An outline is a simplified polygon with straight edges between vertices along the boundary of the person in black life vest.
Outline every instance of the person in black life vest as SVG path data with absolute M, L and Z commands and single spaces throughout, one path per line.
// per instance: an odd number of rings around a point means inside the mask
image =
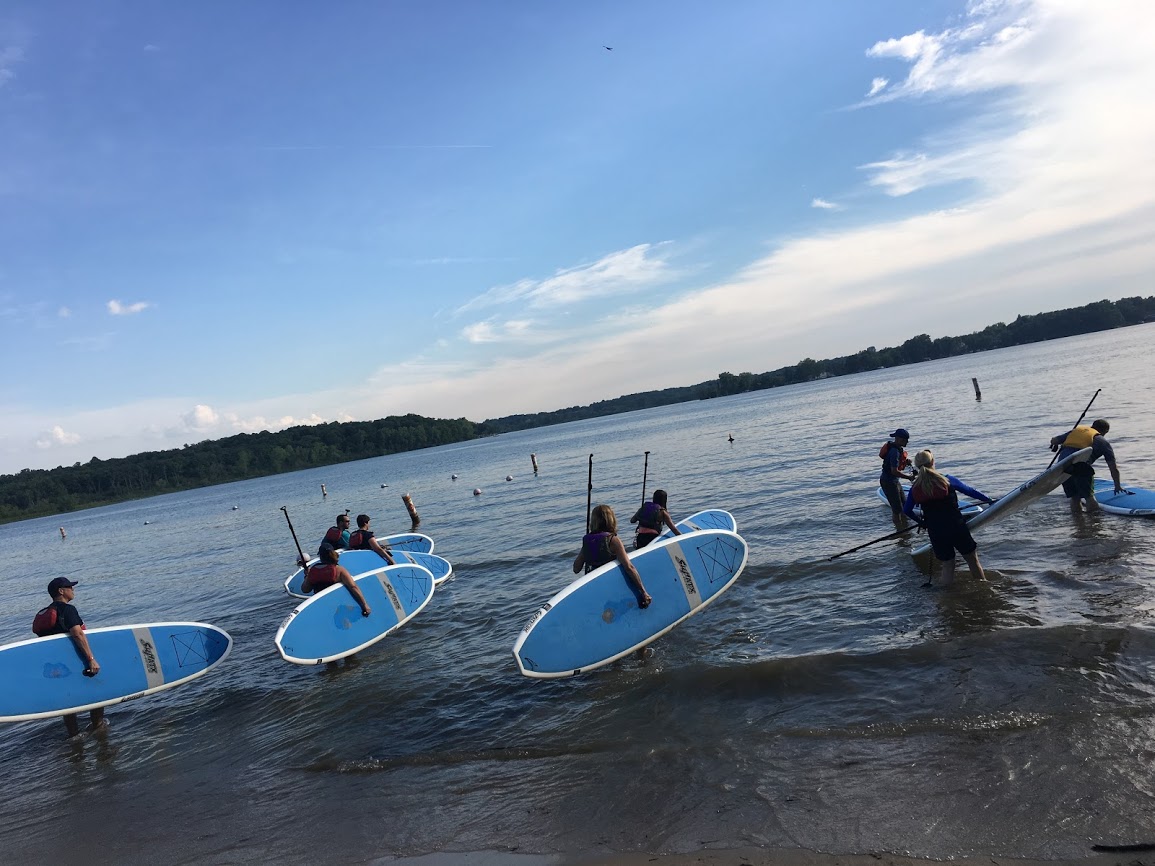
M 1069 474 L 1062 484 L 1063 489 L 1073 513 L 1080 512 L 1080 500 L 1085 501 L 1087 510 L 1094 511 L 1099 508 L 1094 492 L 1094 470 L 1091 464 L 1100 457 L 1104 458 L 1114 483 L 1114 494 L 1124 493 L 1113 448 L 1106 438 L 1111 426 L 1106 420 L 1098 419 L 1089 426 L 1079 425 L 1066 433 L 1057 435 L 1050 440 L 1052 450 L 1058 451 L 1058 461 L 1086 447 L 1092 447 L 1092 455 L 1088 461 L 1074 464 L 1068 470 Z
M 966 526 L 967 520 L 959 508 L 957 491 L 991 504 L 992 499 L 953 476 L 940 474 L 935 468 L 933 454 L 928 450 L 922 450 L 915 455 L 914 464 L 918 471 L 905 500 L 904 512 L 927 531 L 935 558 L 942 563 L 942 585 L 949 585 L 954 579 L 956 551 L 963 556 L 975 577 L 985 580 L 985 574 L 977 555 L 977 545 Z M 921 508 L 921 521 L 916 517 L 914 511 L 915 505 Z
M 348 570 L 339 564 L 339 552 L 328 543 L 323 543 L 319 552 L 319 561 L 308 569 L 302 585 L 303 592 L 316 594 L 338 583 L 343 584 L 360 607 L 363 617 L 368 617 L 371 611 L 361 591 Z
M 583 538 L 582 546 L 573 564 L 573 573 L 580 573 L 584 567 L 588 572 L 616 559 L 627 577 L 638 599 L 639 608 L 647 608 L 653 599 L 646 590 L 639 574 L 629 559 L 623 544 L 617 533 L 617 523 L 615 514 L 610 506 L 601 503 L 591 511 L 590 530 Z
M 334 526 L 331 526 L 326 532 L 322 540 L 322 544 L 328 543 L 335 548 L 347 548 L 350 536 L 350 519 L 347 513 L 337 514 Z
M 365 514 L 361 514 L 356 517 L 358 529 L 349 536 L 348 550 L 372 550 L 376 552 L 390 565 L 395 564 L 390 554 L 376 539 L 373 532 L 369 529 L 370 517 Z
M 48 592 L 53 599 L 49 607 L 54 610 L 56 617 L 54 630 L 40 635 L 63 634 L 68 635 L 81 659 L 85 661 L 84 675 L 95 676 L 100 672 L 100 665 L 93 653 L 85 633 L 85 625 L 75 606 L 71 603 L 75 597 L 74 587 L 79 584 L 64 577 L 52 579 L 48 585 Z M 101 730 L 107 726 L 103 707 L 90 711 L 90 724 L 88 730 L 93 731 Z M 69 714 L 62 717 L 70 738 L 79 736 L 79 715 Z
M 640 549 L 646 546 L 660 535 L 663 525 L 667 527 L 676 535 L 681 534 L 673 522 L 666 508 L 667 502 L 667 495 L 666 491 L 659 489 L 654 491 L 651 502 L 644 503 L 630 519 L 631 524 L 638 524 L 635 539 L 635 549 Z
M 879 455 L 883 462 L 879 483 L 891 508 L 893 522 L 896 530 L 903 530 L 909 527 L 903 512 L 903 493 L 901 483 L 902 479 L 913 480 L 914 475 L 905 472 L 910 463 L 905 449 L 909 441 L 909 434 L 907 430 L 900 427 L 891 434 L 892 441 L 885 443 L 880 450 Z

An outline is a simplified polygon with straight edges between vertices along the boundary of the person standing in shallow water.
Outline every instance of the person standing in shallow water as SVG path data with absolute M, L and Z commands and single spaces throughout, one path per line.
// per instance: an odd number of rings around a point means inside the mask
M 590 530 L 583 538 L 582 547 L 573 563 L 573 573 L 580 573 L 583 568 L 590 571 L 608 563 L 617 560 L 631 585 L 638 599 L 639 608 L 645 609 L 652 601 L 635 567 L 629 559 L 623 544 L 617 533 L 616 516 L 610 506 L 602 504 L 595 507 L 591 513 Z
M 1098 419 L 1090 425 L 1079 425 L 1066 433 L 1051 438 L 1051 449 L 1058 451 L 1056 460 L 1061 460 L 1086 447 L 1092 447 L 1092 455 L 1088 461 L 1071 465 L 1062 486 L 1072 512 L 1077 514 L 1081 511 L 1080 502 L 1085 500 L 1087 511 L 1097 511 L 1099 507 L 1094 492 L 1094 470 L 1091 464 L 1100 457 L 1104 458 L 1112 478 L 1116 495 L 1123 493 L 1120 475 L 1113 448 L 1106 438 L 1111 426 L 1106 420 Z
M 892 441 L 885 443 L 880 450 L 879 455 L 883 462 L 879 483 L 891 508 L 893 523 L 897 531 L 905 530 L 908 526 L 904 513 L 901 480 L 913 480 L 914 475 L 904 472 L 910 464 L 905 448 L 909 442 L 909 434 L 907 430 L 900 427 L 891 434 Z
M 659 489 L 654 491 L 651 502 L 644 503 L 630 519 L 631 524 L 638 524 L 635 539 L 635 550 L 640 549 L 646 546 L 660 535 L 663 525 L 667 527 L 676 535 L 681 534 L 673 522 L 666 508 L 667 502 L 667 495 L 666 491 Z
M 935 470 L 933 454 L 928 450 L 922 450 L 915 455 L 914 462 L 917 474 L 906 497 L 903 510 L 915 522 L 926 528 L 935 558 L 942 563 L 942 585 L 949 585 L 954 579 L 956 551 L 963 556 L 975 577 L 985 580 L 985 574 L 977 555 L 977 545 L 967 527 L 967 520 L 959 508 L 957 491 L 991 504 L 994 500 L 951 475 L 944 475 Z M 913 514 L 916 506 L 921 507 L 922 515 L 921 521 Z
M 101 668 L 93 653 L 85 633 L 85 625 L 75 606 L 71 604 L 75 597 L 74 587 L 79 583 L 64 577 L 53 578 L 48 585 L 48 592 L 52 598 L 52 603 L 40 613 L 53 611 L 56 616 L 54 630 L 45 632 L 36 631 L 39 636 L 50 636 L 54 634 L 65 634 L 69 636 L 78 654 L 85 662 L 85 676 L 96 676 Z M 98 731 L 107 727 L 103 708 L 95 708 L 90 713 L 89 731 Z M 62 717 L 69 737 L 76 737 L 80 734 L 78 714 L 67 714 Z
M 343 584 L 361 609 L 362 616 L 368 617 L 371 612 L 362 592 L 355 582 L 350 572 L 339 564 L 339 552 L 329 543 L 322 543 L 319 553 L 319 561 L 308 569 L 301 589 L 306 593 L 318 593 L 338 583 Z

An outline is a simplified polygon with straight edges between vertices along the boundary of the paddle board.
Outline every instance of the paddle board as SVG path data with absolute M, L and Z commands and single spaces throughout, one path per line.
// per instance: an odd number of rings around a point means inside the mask
M 959 503 L 961 512 L 968 516 L 979 513 L 985 506 L 986 504 L 968 497 L 960 497 Z M 877 488 L 877 494 L 882 503 L 889 507 L 889 501 L 881 486 Z M 909 486 L 905 484 L 902 488 L 902 493 L 904 500 L 909 490 Z M 921 516 L 921 508 L 915 505 L 915 511 L 917 515 Z
M 452 576 L 452 566 L 447 560 L 434 554 L 399 550 L 395 548 L 392 553 L 395 564 L 415 564 L 426 568 L 433 576 L 435 584 L 439 585 Z M 339 564 L 344 567 L 355 577 L 386 565 L 385 561 L 373 550 L 347 550 L 340 553 Z M 285 582 L 285 589 L 289 595 L 299 598 L 307 598 L 311 595 L 303 591 L 304 572 L 298 568 Z
M 737 526 L 735 518 L 727 511 L 716 509 L 709 509 L 694 514 L 675 524 L 680 532 L 684 534 L 705 529 L 718 529 L 736 532 Z M 655 541 L 659 541 L 675 535 L 667 528 Z
M 1066 468 L 1076 463 L 1088 461 L 1091 457 L 1092 449 L 1088 447 L 1070 455 L 1014 490 L 998 499 L 995 503 L 967 520 L 967 526 L 972 534 L 984 525 L 1006 517 L 1021 510 L 1059 486 L 1067 476 Z M 931 550 L 931 546 L 928 542 L 910 551 L 912 556 L 924 554 Z
M 432 553 L 435 543 L 431 537 L 418 533 L 401 533 L 377 539 L 381 545 L 389 548 L 391 552 L 399 550 L 414 552 Z M 298 568 L 285 582 L 286 588 L 291 584 L 298 586 L 303 582 L 304 568 Z M 318 557 L 312 557 L 307 561 L 306 568 L 318 562 Z M 386 564 L 378 555 L 377 560 L 378 564 Z M 342 556 L 346 552 L 342 549 Z
M 628 555 L 653 600 L 646 609 L 639 609 L 636 595 L 616 560 L 574 581 L 545 604 L 527 621 L 512 650 L 522 674 L 530 677 L 547 678 L 571 676 L 604 666 L 655 640 L 707 606 L 730 587 L 745 567 L 748 553 L 747 543 L 731 531 L 707 529 L 655 542 Z
M 1124 487 L 1124 494 L 1114 494 L 1114 480 L 1097 478 L 1094 485 L 1096 501 L 1105 512 L 1129 516 L 1155 516 L 1155 491 L 1133 486 Z
M 370 617 L 363 617 L 357 603 L 344 585 L 336 584 L 302 602 L 285 620 L 276 632 L 275 643 L 285 661 L 303 665 L 315 665 L 337 660 L 353 654 L 379 641 L 421 611 L 433 597 L 434 583 L 431 573 L 420 565 L 398 564 L 377 569 L 356 577 L 355 581 L 371 610 Z
M 101 669 L 94 677 L 83 676 L 86 665 L 69 636 L 61 634 L 0 646 L 0 721 L 16 721 L 64 715 L 104 707 L 174 687 L 205 675 L 228 656 L 233 642 L 228 633 L 212 625 L 193 622 L 168 622 L 97 628 L 84 632 Z

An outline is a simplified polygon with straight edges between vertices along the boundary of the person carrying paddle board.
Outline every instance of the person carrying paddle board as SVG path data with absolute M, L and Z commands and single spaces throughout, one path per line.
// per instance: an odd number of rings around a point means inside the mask
M 390 554 L 376 539 L 373 532 L 369 529 L 370 517 L 365 514 L 361 514 L 356 517 L 358 529 L 349 536 L 347 549 L 354 550 L 362 549 L 375 551 L 390 565 L 396 564 Z
M 1109 422 L 1100 418 L 1089 425 L 1078 425 L 1070 431 L 1057 435 L 1050 440 L 1051 448 L 1058 451 L 1057 459 L 1061 460 L 1073 453 L 1087 447 L 1092 447 L 1092 456 L 1085 462 L 1076 463 L 1070 467 L 1068 476 L 1061 484 L 1073 513 L 1081 512 L 1080 502 L 1085 500 L 1087 511 L 1097 511 L 1099 506 L 1094 494 L 1094 470 L 1091 464 L 1100 457 L 1104 458 L 1114 483 L 1114 494 L 1118 495 L 1124 492 L 1113 448 L 1105 437 L 1110 428 Z
M 654 491 L 651 501 L 643 504 L 630 519 L 631 524 L 639 524 L 635 537 L 635 550 L 641 549 L 657 538 L 662 531 L 663 526 L 668 527 L 674 535 L 682 534 L 673 522 L 666 508 L 667 502 L 667 495 L 666 491 L 659 489 Z
M 893 522 L 896 530 L 900 531 L 906 529 L 908 525 L 903 513 L 903 497 L 901 479 L 913 480 L 914 475 L 903 472 L 911 465 L 905 449 L 909 441 L 909 434 L 906 429 L 900 427 L 891 434 L 892 441 L 885 443 L 879 451 L 879 455 L 883 462 L 879 483 L 891 508 Z
M 64 577 L 56 577 L 48 585 L 48 592 L 52 598 L 52 604 L 37 613 L 33 623 L 33 630 L 40 638 L 62 633 L 68 635 L 72 641 L 78 654 L 86 663 L 84 676 L 97 676 L 101 667 L 95 657 L 85 634 L 85 625 L 77 609 L 71 603 L 75 596 L 74 587 L 79 583 Z M 67 714 L 62 717 L 70 739 L 80 735 L 78 714 Z M 105 728 L 104 708 L 91 709 L 89 731 L 95 731 Z
M 339 564 L 339 555 L 337 550 L 327 543 L 323 543 L 319 552 L 319 561 L 308 569 L 302 585 L 302 592 L 316 594 L 331 586 L 340 583 L 346 587 L 359 606 L 363 617 L 368 617 L 371 611 L 360 588 L 356 584 L 350 572 Z
M 914 462 L 917 472 L 906 497 L 903 510 L 913 521 L 926 529 L 931 543 L 935 558 L 942 563 L 942 585 L 949 585 L 954 579 L 956 551 L 963 556 L 975 577 L 985 579 L 985 574 L 977 555 L 977 545 L 967 527 L 967 519 L 960 511 L 957 493 L 961 492 L 976 499 L 991 503 L 992 499 L 953 476 L 939 473 L 934 467 L 934 457 L 931 451 L 924 449 L 915 455 Z M 921 521 L 913 514 L 916 506 L 922 509 Z
M 573 564 L 573 573 L 580 573 L 584 567 L 588 572 L 616 560 L 632 585 L 638 600 L 639 608 L 644 609 L 650 605 L 652 598 L 646 590 L 639 574 L 629 558 L 622 542 L 617 533 L 616 516 L 609 505 L 602 504 L 593 508 L 590 518 L 590 531 L 583 538 L 582 546 Z
M 335 524 L 327 530 L 322 540 L 322 544 L 328 543 L 335 548 L 346 548 L 349 546 L 351 521 L 347 513 L 341 513 L 336 516 Z

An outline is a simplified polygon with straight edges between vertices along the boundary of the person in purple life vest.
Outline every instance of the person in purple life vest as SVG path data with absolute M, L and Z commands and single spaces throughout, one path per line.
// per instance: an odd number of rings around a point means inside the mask
M 326 532 L 322 540 L 322 544 L 328 544 L 335 548 L 347 548 L 349 544 L 351 522 L 347 512 L 346 513 L 338 514 L 335 521 L 335 525 L 330 527 Z
M 373 532 L 369 529 L 370 517 L 365 514 L 361 514 L 356 517 L 358 529 L 349 536 L 347 549 L 354 550 L 372 550 L 376 552 L 390 565 L 395 564 L 388 550 L 382 547 L 375 537 Z
M 338 583 L 343 584 L 360 607 L 363 617 L 368 617 L 371 612 L 362 592 L 355 582 L 350 572 L 339 564 L 339 552 L 329 544 L 323 543 L 319 552 L 319 561 L 308 569 L 301 589 L 307 593 L 318 593 Z
M 935 470 L 933 453 L 926 449 L 915 454 L 914 463 L 917 473 L 904 503 L 904 513 L 927 530 L 935 558 L 942 563 L 942 585 L 949 585 L 954 579 L 956 551 L 963 556 L 975 577 L 985 580 L 985 574 L 977 555 L 977 545 L 967 527 L 967 519 L 960 511 L 957 492 L 991 504 L 995 500 L 951 475 L 944 475 Z M 916 506 L 921 508 L 922 516 L 921 521 L 913 514 Z
M 658 488 L 653 494 L 651 501 L 643 504 L 630 519 L 631 524 L 639 524 L 635 537 L 635 550 L 643 548 L 658 537 L 662 531 L 662 527 L 666 525 L 676 536 L 681 534 L 673 522 L 667 510 L 667 492 Z
M 629 559 L 623 543 L 617 534 L 617 521 L 613 510 L 609 505 L 601 504 L 592 509 L 590 521 L 590 532 L 583 537 L 582 547 L 574 561 L 573 568 L 574 573 L 580 573 L 583 568 L 588 572 L 608 563 L 617 560 L 630 583 L 638 599 L 639 608 L 645 609 L 653 599 L 646 590 L 639 574 Z
M 48 592 L 52 598 L 52 603 L 37 615 L 33 630 L 41 637 L 55 634 L 65 634 L 69 636 L 78 654 L 86 663 L 84 676 L 96 676 L 101 668 L 93 653 L 85 632 L 85 625 L 75 606 L 71 603 L 74 599 L 76 582 L 64 577 L 52 579 L 48 585 Z M 95 708 L 90 713 L 89 731 L 99 731 L 107 727 L 103 708 Z M 78 714 L 67 714 L 62 717 L 70 739 L 80 735 Z M 46 613 L 50 618 L 53 612 L 56 620 L 48 631 L 36 626 Z

